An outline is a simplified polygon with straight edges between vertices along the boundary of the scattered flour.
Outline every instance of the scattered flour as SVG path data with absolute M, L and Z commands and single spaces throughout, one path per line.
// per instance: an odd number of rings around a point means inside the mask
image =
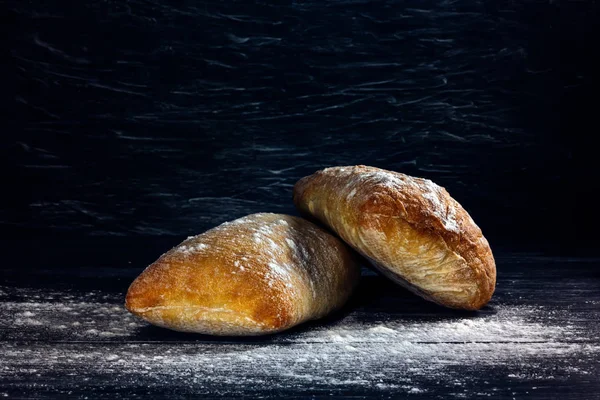
M 290 277 L 290 270 L 289 266 L 285 265 L 281 265 L 273 262 L 269 262 L 268 266 L 270 267 L 271 271 L 272 272 L 281 278 L 285 279 L 289 279 Z
M 285 239 L 285 240 L 289 247 L 293 250 L 297 249 L 296 248 L 296 245 L 294 241 L 288 238 Z
M 133 380 L 149 387 L 163 385 L 166 379 L 174 386 L 198 395 L 208 395 L 207 387 L 220 387 L 223 395 L 234 397 L 267 383 L 274 391 L 305 387 L 308 381 L 317 391 L 340 386 L 347 390 L 367 388 L 400 394 L 430 394 L 437 387 L 455 388 L 476 387 L 478 393 L 494 393 L 491 386 L 485 383 L 486 371 L 506 370 L 506 380 L 532 382 L 537 387 L 571 376 L 580 376 L 587 380 L 599 372 L 600 344 L 593 340 L 593 333 L 560 321 L 567 321 L 573 310 L 544 310 L 556 318 L 556 324 L 549 320 L 539 321 L 540 307 L 496 304 L 496 313 L 469 317 L 449 316 L 437 318 L 397 319 L 373 310 L 358 309 L 338 320 L 266 338 L 258 338 L 233 344 L 230 339 L 224 342 L 164 331 L 159 338 L 149 332 L 143 337 L 140 329 L 148 325 L 123 310 L 121 294 L 88 293 L 62 296 L 69 298 L 64 304 L 42 303 L 33 296 L 44 298 L 52 294 L 23 288 L 19 295 L 23 302 L 4 302 L 0 314 L 0 326 L 7 339 L 0 352 L 5 374 L 25 374 L 24 369 L 37 369 L 44 376 L 51 371 L 62 371 L 65 375 L 74 374 L 84 379 L 92 374 L 89 367 L 93 366 L 94 376 L 105 376 L 107 385 Z M 25 312 L 33 313 L 41 325 L 18 325 Z M 285 266 L 273 263 L 270 267 L 273 275 L 285 272 Z M 28 346 L 18 345 L 16 338 L 28 341 Z M 182 339 L 164 342 L 164 335 Z M 375 326 L 366 322 L 381 319 Z M 101 342 L 110 342 L 109 351 Z M 61 344 L 45 342 L 49 338 Z
M 43 322 L 37 319 L 27 318 L 17 318 L 14 320 L 14 324 L 18 326 L 40 326 L 44 325 Z
M 382 325 L 380 325 L 369 329 L 369 331 L 377 333 L 381 333 L 386 334 L 395 333 L 396 331 L 392 329 L 386 327 Z
M 31 317 L 35 316 L 35 313 L 28 311 L 26 311 L 19 314 L 25 317 Z
M 347 196 L 347 201 L 349 201 L 353 198 L 356 193 L 356 188 L 353 188 Z
M 198 243 L 200 244 L 196 244 L 195 249 L 199 251 L 208 249 L 209 247 L 208 245 L 203 243 Z
M 202 243 L 192 243 L 188 244 L 183 244 L 178 247 L 177 246 L 176 252 L 177 251 L 185 255 L 190 255 L 194 253 L 202 251 L 207 249 L 210 247 L 206 244 Z

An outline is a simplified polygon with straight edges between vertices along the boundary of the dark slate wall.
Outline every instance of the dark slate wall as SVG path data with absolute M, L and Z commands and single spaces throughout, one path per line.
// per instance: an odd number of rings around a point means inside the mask
M 594 150 L 584 142 L 595 130 L 593 87 L 597 67 L 592 60 L 598 12 L 595 3 L 518 1 L 506 2 L 420 0 L 394 1 L 310 1 L 271 5 L 267 2 L 131 1 L 31 2 L 2 2 L 3 35 L 8 45 L 2 55 L 6 90 L 1 163 L 7 190 L 1 199 L 0 218 L 2 236 L 95 235 L 188 235 L 254 211 L 294 212 L 290 190 L 297 179 L 325 166 L 367 164 L 430 178 L 442 185 L 461 202 L 496 245 L 515 249 L 576 251 L 593 246 L 592 229 L 598 220 L 588 196 L 599 186 Z

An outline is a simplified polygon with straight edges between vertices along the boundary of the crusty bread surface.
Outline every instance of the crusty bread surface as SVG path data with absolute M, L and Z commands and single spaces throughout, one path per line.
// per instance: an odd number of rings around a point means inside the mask
M 359 280 L 360 270 L 355 254 L 338 238 L 305 219 L 281 214 L 260 213 L 247 216 L 221 225 L 202 234 L 189 238 L 163 255 L 146 269 L 131 285 L 126 296 L 126 308 L 134 314 L 155 325 L 175 330 L 215 335 L 259 335 L 279 332 L 306 321 L 320 318 L 339 308 L 346 302 Z
M 448 194 L 446 190 L 431 181 L 377 168 L 359 165 L 327 168 L 299 180 L 294 187 L 294 202 L 300 212 L 319 221 L 337 233 L 341 238 L 369 260 L 381 273 L 426 299 L 451 308 L 474 310 L 479 309 L 488 303 L 495 289 L 496 275 L 495 263 L 489 244 L 479 228 L 464 208 Z

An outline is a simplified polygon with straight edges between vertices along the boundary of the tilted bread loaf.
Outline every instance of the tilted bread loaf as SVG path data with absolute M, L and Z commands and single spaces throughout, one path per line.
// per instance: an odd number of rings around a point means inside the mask
M 461 205 L 452 198 L 445 189 L 426 179 L 415 178 L 399 173 L 366 166 L 329 167 L 298 181 L 294 188 L 294 203 L 300 211 L 321 221 L 366 258 L 382 273 L 403 286 L 429 300 L 448 307 L 472 310 L 482 308 L 490 299 L 495 289 L 496 271 L 494 259 L 488 243 L 481 231 Z
M 343 306 L 359 280 L 360 270 L 355 254 L 339 239 L 302 218 L 278 214 L 261 213 L 247 216 L 221 225 L 202 234 L 188 239 L 162 256 L 145 270 L 131 285 L 126 296 L 126 308 L 134 314 L 155 325 L 179 331 L 195 332 L 214 335 L 258 335 L 279 332 L 306 321 L 320 318 Z

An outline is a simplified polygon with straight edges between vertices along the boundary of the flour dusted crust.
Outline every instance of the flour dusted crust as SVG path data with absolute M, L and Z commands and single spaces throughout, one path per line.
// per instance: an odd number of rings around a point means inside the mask
M 333 230 L 345 241 L 372 262 L 379 271 L 403 286 L 429 300 L 451 308 L 474 310 L 481 308 L 489 301 L 495 289 L 496 271 L 494 259 L 488 243 L 481 231 L 461 205 L 452 198 L 445 189 L 428 180 L 367 166 L 328 167 L 298 181 L 294 188 L 294 203 L 301 212 L 317 219 Z
M 351 250 L 337 238 L 304 219 L 286 215 L 262 213 L 247 216 L 221 225 L 202 234 L 189 238 L 162 256 L 145 270 L 131 285 L 126 296 L 126 309 L 153 324 L 178 331 L 195 332 L 214 335 L 258 335 L 278 332 L 308 320 L 321 318 L 344 304 L 357 284 L 360 274 L 360 268 Z

